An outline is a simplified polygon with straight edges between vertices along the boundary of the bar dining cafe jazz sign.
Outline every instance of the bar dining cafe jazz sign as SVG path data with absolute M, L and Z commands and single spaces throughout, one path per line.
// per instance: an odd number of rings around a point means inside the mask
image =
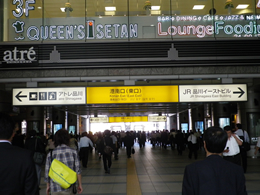
M 256 37 L 260 36 L 260 25 L 256 21 L 260 20 L 260 15 L 220 15 L 210 16 L 211 15 L 198 16 L 131 16 L 132 23 L 127 24 L 127 18 L 122 16 L 112 17 L 94 17 L 82 18 L 66 17 L 65 13 L 63 18 L 52 18 L 42 25 L 42 18 L 30 18 L 29 13 L 34 11 L 35 0 L 28 1 L 14 0 L 13 2 L 17 7 L 17 11 L 12 10 L 12 14 L 17 19 L 10 19 L 9 22 L 9 41 L 28 41 L 51 40 L 73 40 L 96 39 L 116 39 L 139 38 L 147 38 L 147 30 L 143 34 L 143 29 L 150 29 L 149 38 L 153 37 L 158 38 L 168 38 L 172 36 L 179 38 L 194 37 L 200 38 L 216 36 L 225 37 Z M 25 19 L 21 18 L 25 14 Z M 82 20 L 82 24 L 78 22 Z

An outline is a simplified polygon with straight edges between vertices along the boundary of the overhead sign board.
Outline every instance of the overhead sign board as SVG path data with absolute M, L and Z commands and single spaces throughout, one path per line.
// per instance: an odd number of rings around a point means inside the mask
M 148 117 L 146 116 L 135 116 L 131 117 L 109 117 L 109 123 L 120 122 L 146 122 L 148 121 Z
M 170 102 L 178 102 L 178 87 L 177 85 L 175 86 L 139 86 L 111 87 L 88 87 L 87 90 L 87 104 L 112 104 L 117 103 L 115 104 L 126 103 L 154 103 L 161 102 L 159 103 Z
M 219 102 L 228 101 L 226 102 L 235 101 L 247 101 L 247 85 L 245 84 L 224 84 L 222 85 L 180 85 L 179 88 L 179 102 Z
M 108 117 L 91 117 L 90 119 L 90 123 L 108 123 L 109 121 Z
M 86 88 L 84 87 L 77 87 L 73 88 L 25 88 L 13 89 L 13 104 L 14 106 L 27 105 L 73 105 L 86 104 Z
M 148 122 L 166 122 L 167 121 L 167 117 L 165 116 L 148 116 Z

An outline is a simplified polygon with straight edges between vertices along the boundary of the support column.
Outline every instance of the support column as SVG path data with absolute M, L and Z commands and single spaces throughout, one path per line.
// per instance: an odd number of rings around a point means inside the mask
M 177 130 L 181 130 L 180 125 L 180 115 L 181 114 L 177 113 Z

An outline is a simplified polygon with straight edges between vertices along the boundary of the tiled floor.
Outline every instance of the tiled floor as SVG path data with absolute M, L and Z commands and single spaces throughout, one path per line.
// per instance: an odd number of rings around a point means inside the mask
M 132 195 L 129 189 L 127 194 L 127 186 L 130 184 L 127 181 L 127 169 L 133 160 L 135 164 L 136 170 L 142 194 L 143 195 L 181 195 L 183 174 L 185 166 L 196 161 L 188 159 L 188 150 L 184 151 L 182 156 L 178 156 L 176 150 L 171 150 L 170 147 L 163 149 L 158 146 L 153 148 L 149 143 L 146 143 L 146 147 L 141 149 L 136 143 L 135 148 L 136 153 L 128 160 L 125 153 L 125 149 L 120 149 L 119 154 L 119 160 L 117 161 L 113 160 L 111 170 L 111 174 L 105 174 L 103 168 L 102 160 L 99 160 L 97 155 L 93 152 L 89 158 L 88 168 L 83 170 L 82 177 L 83 189 L 84 187 L 83 195 L 99 195 L 106 194 L 124 195 L 126 194 Z M 260 195 L 260 158 L 254 159 L 248 157 L 248 172 L 245 174 L 247 190 L 249 195 Z M 44 195 L 46 186 L 42 176 L 41 189 L 40 195 Z M 204 151 L 199 152 L 198 161 L 205 158 Z

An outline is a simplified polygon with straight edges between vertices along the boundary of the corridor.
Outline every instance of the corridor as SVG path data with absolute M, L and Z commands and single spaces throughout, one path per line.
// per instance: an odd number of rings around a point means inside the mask
M 177 150 L 171 150 L 171 148 L 163 149 L 157 145 L 154 149 L 150 143 L 146 142 L 146 147 L 141 149 L 137 143 L 135 145 L 135 152 L 129 160 L 126 156 L 126 152 L 124 148 L 119 149 L 119 160 L 112 160 L 111 174 L 105 174 L 103 167 L 103 161 L 98 159 L 98 155 L 93 151 L 89 158 L 88 168 L 83 168 L 82 173 L 83 195 L 136 195 L 140 194 L 145 195 L 181 195 L 183 174 L 185 166 L 195 161 L 194 159 L 190 160 L 188 157 L 188 148 L 184 151 L 182 156 L 178 156 Z M 246 186 L 249 195 L 260 195 L 260 158 L 254 159 L 252 158 L 248 158 L 248 171 L 245 175 L 246 179 Z M 40 194 L 45 195 L 46 184 L 44 183 L 43 172 L 42 173 L 41 189 Z M 200 150 L 197 161 L 205 158 L 204 150 Z

